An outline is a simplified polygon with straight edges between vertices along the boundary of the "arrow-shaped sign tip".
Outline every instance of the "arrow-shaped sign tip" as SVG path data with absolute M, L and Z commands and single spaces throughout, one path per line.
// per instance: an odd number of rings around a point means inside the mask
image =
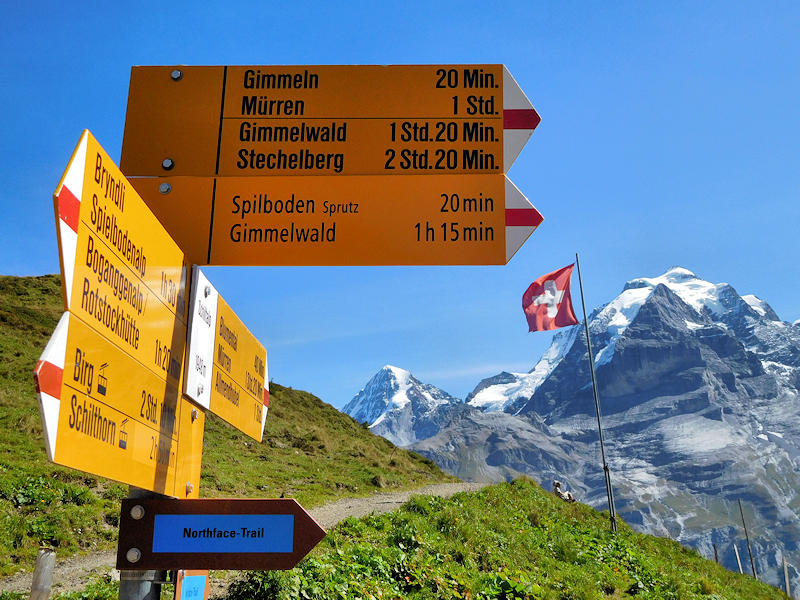
M 296 519 L 295 526 L 296 530 L 295 535 L 295 556 L 298 562 L 304 557 L 326 536 L 326 532 L 317 522 L 300 504 L 293 500 L 297 506 L 298 514 L 303 517 Z
M 503 153 L 504 171 L 507 172 L 540 122 L 541 118 L 526 95 L 505 66 L 503 66 L 503 126 L 504 130 L 503 143 Z
M 56 445 L 56 438 L 59 414 L 62 379 L 64 368 L 69 322 L 69 313 L 64 312 L 61 317 L 34 370 L 34 380 L 37 393 L 49 460 L 54 461 Z
M 507 177 L 506 179 L 506 206 L 505 210 L 506 232 L 506 262 L 509 262 L 514 255 L 530 236 L 533 232 L 543 221 L 543 216 Z

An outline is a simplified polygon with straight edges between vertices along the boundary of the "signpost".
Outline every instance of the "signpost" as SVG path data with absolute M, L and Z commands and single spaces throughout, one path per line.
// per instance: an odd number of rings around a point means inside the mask
M 261 442 L 269 400 L 266 350 L 244 325 L 198 267 L 194 267 L 192 277 L 191 312 L 190 316 L 187 369 L 185 380 L 185 394 L 193 400 L 256 440 Z
M 195 263 L 214 265 L 469 265 L 506 264 L 544 218 L 504 174 L 483 175 L 391 177 L 387 176 L 303 177 L 149 178 L 132 180 Z M 186 212 L 192 213 L 193 226 L 186 227 Z
M 191 500 L 198 492 L 206 408 L 260 442 L 269 403 L 266 351 L 196 266 L 190 276 L 188 265 L 373 265 L 506 264 L 542 221 L 542 216 L 505 175 L 541 119 L 504 65 L 397 65 L 393 66 L 133 67 L 120 170 L 88 131 L 84 132 L 54 195 L 65 311 L 34 372 L 49 458 L 53 461 L 173 498 L 130 497 L 122 502 L 117 568 L 125 571 L 119 597 L 134 600 L 158 594 L 157 571 L 168 569 L 291 569 L 325 536 L 325 532 L 295 500 Z M 207 572 L 185 572 L 178 578 L 179 597 L 195 600 L 207 595 Z M 192 299 L 185 302 L 190 279 Z
M 185 256 L 91 134 L 85 130 L 54 195 L 65 306 L 65 313 L 38 363 L 35 374 L 49 457 L 56 463 L 90 472 L 161 494 L 188 497 L 198 494 L 204 415 L 180 395 L 186 328 L 185 286 L 187 277 Z
M 177 387 L 181 374 L 186 335 L 187 308 L 186 303 L 187 266 L 183 252 L 92 135 L 85 130 L 54 195 L 65 307 L 140 363 Z
M 252 500 L 248 499 L 210 499 L 188 500 L 156 499 L 129 499 L 122 502 L 117 563 L 119 569 L 228 569 L 251 570 L 291 569 L 325 536 L 325 532 L 307 512 L 293 499 Z
M 504 65 L 477 65 L 133 67 L 121 164 L 135 187 L 195 263 L 214 265 L 476 265 L 506 264 L 543 218 L 504 175 L 541 119 Z
M 144 366 L 68 311 L 62 317 L 35 370 L 35 375 L 49 459 L 53 462 L 166 495 L 184 498 L 196 495 L 200 474 L 200 455 L 202 451 L 204 414 L 181 396 L 177 387 Z
M 338 175 L 505 173 L 541 119 L 504 65 L 491 65 L 289 66 L 139 66 L 132 69 L 121 166 L 128 176 L 192 175 L 197 176 Z

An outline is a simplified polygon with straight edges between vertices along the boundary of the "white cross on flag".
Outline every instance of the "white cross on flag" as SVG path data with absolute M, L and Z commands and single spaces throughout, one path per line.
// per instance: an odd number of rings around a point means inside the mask
M 523 294 L 522 305 L 529 327 L 529 331 L 553 330 L 562 327 L 579 324 L 572 307 L 570 292 L 570 280 L 574 264 L 565 267 L 536 279 Z

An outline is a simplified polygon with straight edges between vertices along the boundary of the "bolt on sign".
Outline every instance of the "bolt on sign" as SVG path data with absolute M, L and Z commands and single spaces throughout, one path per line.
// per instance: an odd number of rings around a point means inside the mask
M 35 374 L 49 458 L 55 462 L 160 493 L 182 497 L 192 495 L 198 487 L 203 434 L 204 414 L 181 397 L 187 311 L 185 296 L 187 269 L 183 253 L 92 135 L 85 130 L 54 195 L 64 300 L 66 311 L 36 367 Z
M 190 398 L 256 440 L 261 442 L 269 401 L 267 366 L 267 351 L 245 326 L 199 268 L 194 266 L 192 276 L 191 310 L 189 325 L 189 335 L 184 393 Z
M 128 176 L 190 175 L 199 176 L 335 175 L 505 173 L 541 119 L 505 65 L 490 65 L 204 66 L 141 66 L 132 68 L 121 165 Z
M 122 168 L 162 222 L 197 265 L 389 265 L 506 264 L 542 220 L 541 215 L 504 175 L 538 124 L 539 115 L 503 65 L 411 66 L 201 67 L 133 67 L 122 156 Z
M 198 499 L 188 500 L 127 498 L 122 501 L 117 559 L 117 569 L 208 569 L 267 570 L 292 568 L 327 534 L 295 499 Z

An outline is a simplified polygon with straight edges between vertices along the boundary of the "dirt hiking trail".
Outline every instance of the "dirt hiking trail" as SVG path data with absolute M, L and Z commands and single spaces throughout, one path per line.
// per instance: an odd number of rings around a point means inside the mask
M 347 517 L 362 517 L 372 513 L 385 513 L 397 509 L 414 495 L 433 495 L 443 497 L 449 497 L 456 493 L 475 491 L 489 484 L 485 483 L 460 483 L 435 484 L 414 490 L 399 492 L 380 493 L 369 497 L 341 499 L 307 511 L 324 529 L 328 530 Z M 116 551 L 109 551 L 74 557 L 61 560 L 56 556 L 51 595 L 81 590 L 85 587 L 92 575 L 108 575 L 118 578 L 119 573 L 115 569 Z M 29 565 L 31 570 L 0 580 L 0 591 L 29 592 L 31 587 L 33 565 Z M 212 579 L 210 597 L 218 597 L 223 595 L 231 578 L 224 579 Z

